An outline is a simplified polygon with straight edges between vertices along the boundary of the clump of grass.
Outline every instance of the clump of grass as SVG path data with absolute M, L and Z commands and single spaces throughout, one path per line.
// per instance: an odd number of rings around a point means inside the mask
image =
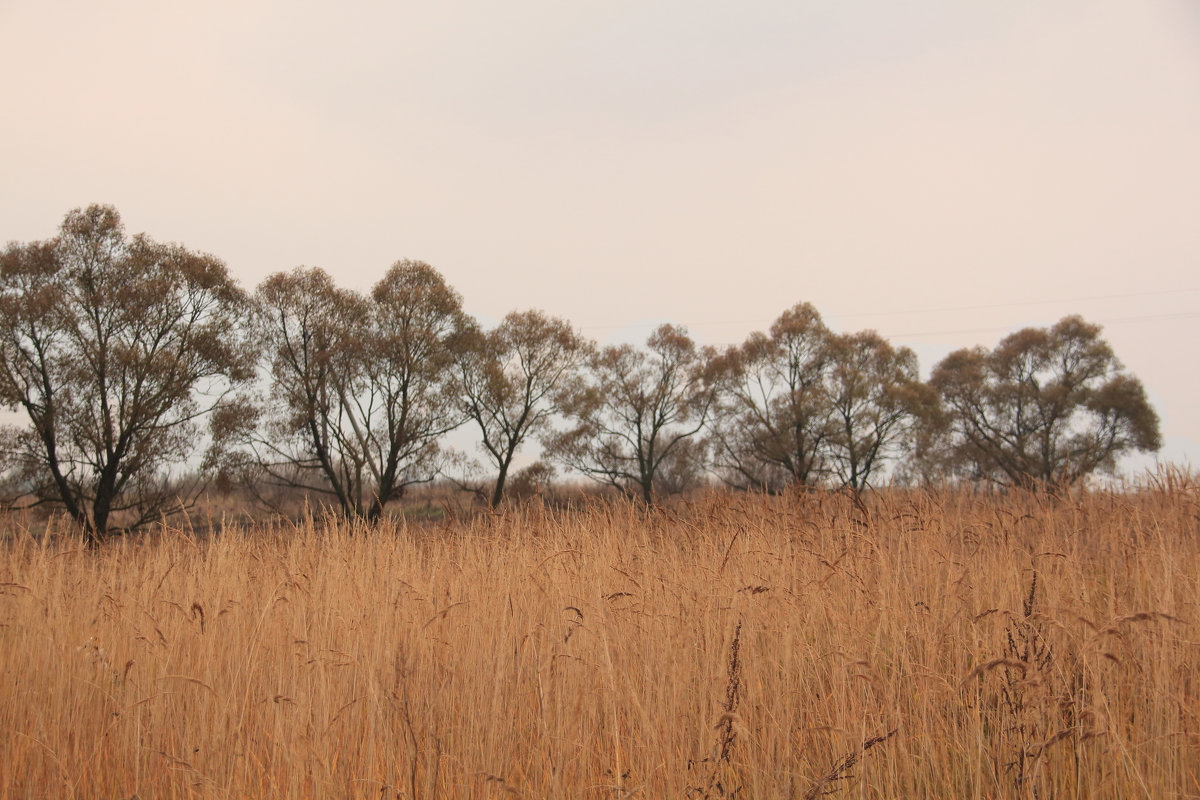
M 805 800 L 815 800 L 820 797 L 831 794 L 837 791 L 837 784 L 842 781 L 847 781 L 853 778 L 852 770 L 858 762 L 860 758 L 873 748 L 883 744 L 897 733 L 898 729 L 893 729 L 885 733 L 867 739 L 858 747 L 839 758 L 832 768 L 813 785 L 804 795 Z
M 732 763 L 732 755 L 735 742 L 744 727 L 738 712 L 742 690 L 741 642 L 742 620 L 738 619 L 730 645 L 724 700 L 721 713 L 713 727 L 718 733 L 717 742 L 711 754 L 698 760 L 689 760 L 688 769 L 707 766 L 707 776 L 702 786 L 688 787 L 686 793 L 687 797 L 710 798 L 714 797 L 735 798 L 741 795 L 741 787 Z
M 1054 659 L 1053 646 L 1046 640 L 1043 623 L 1034 614 L 1037 603 L 1038 574 L 1036 570 L 1032 573 L 1029 590 L 1023 601 L 1022 615 L 1009 621 L 1005 634 L 1005 646 L 1002 664 L 1003 680 L 1000 687 L 1002 706 L 1010 722 L 1006 731 L 1012 736 L 1011 757 L 1002 768 L 1011 775 L 1018 790 L 1029 783 L 1033 796 L 1041 796 L 1032 773 L 1049 745 L 1069 735 L 1069 728 L 1051 734 L 1048 728 L 1054 721 L 1045 708 L 1035 707 L 1040 699 L 1042 706 L 1053 700 L 1056 694 L 1055 677 L 1051 669 Z
M 1013 796 L 1038 798 L 1055 796 L 1065 774 L 1079 781 L 1089 767 L 1085 743 L 1115 733 L 1106 712 L 1114 698 L 1131 693 L 1141 675 L 1124 673 L 1125 662 L 1104 648 L 1106 638 L 1130 623 L 1178 619 L 1159 612 L 1143 612 L 1119 617 L 1101 630 L 1084 616 L 1076 619 L 1084 626 L 1082 636 L 1041 610 L 1039 572 L 1034 569 L 1019 613 L 1008 612 L 1000 657 L 982 663 L 968 674 L 964 686 L 978 678 L 976 697 L 987 711 L 983 720 L 985 736 L 996 743 L 998 755 L 995 759 L 997 786 L 1007 785 Z M 990 697 L 983 692 L 985 678 L 993 673 L 1000 677 Z M 1058 638 L 1058 650 L 1050 639 Z

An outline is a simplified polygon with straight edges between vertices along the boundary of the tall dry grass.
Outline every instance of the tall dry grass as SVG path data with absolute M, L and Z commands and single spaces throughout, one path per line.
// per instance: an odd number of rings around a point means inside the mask
M 1090 494 L 1071 500 L 882 491 L 859 504 L 845 495 L 815 494 L 773 499 L 711 495 L 660 513 L 620 504 L 553 513 L 534 507 L 437 527 L 394 526 L 371 530 L 324 522 L 233 531 L 202 540 L 179 528 L 86 551 L 64 538 L 10 531 L 0 556 L 0 798 L 485 797 L 577 798 L 1054 797 L 1196 797 L 1200 788 L 1200 492 L 1189 483 L 1125 494 Z

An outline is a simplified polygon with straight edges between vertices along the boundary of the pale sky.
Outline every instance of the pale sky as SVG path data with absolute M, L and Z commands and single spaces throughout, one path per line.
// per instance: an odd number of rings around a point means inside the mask
M 998 3 L 933 0 L 905 4 L 858 0 L 539 0 L 420 2 L 0 0 L 0 153 L 0 241 L 52 237 L 67 210 L 97 201 L 117 205 L 129 229 L 219 255 L 249 290 L 268 274 L 303 264 L 324 267 L 348 287 L 366 289 L 398 258 L 428 260 L 464 295 L 467 309 L 486 323 L 530 306 L 567 318 L 599 341 L 642 340 L 657 321 L 683 323 L 702 344 L 736 343 L 798 301 L 812 301 L 835 330 L 874 329 L 918 351 L 925 373 L 952 348 L 995 344 L 1007 331 L 1077 313 L 1102 324 L 1119 357 L 1145 384 L 1163 423 L 1165 460 L 1200 462 L 1200 63 L 1200 3 L 1195 0 L 1008 0 Z

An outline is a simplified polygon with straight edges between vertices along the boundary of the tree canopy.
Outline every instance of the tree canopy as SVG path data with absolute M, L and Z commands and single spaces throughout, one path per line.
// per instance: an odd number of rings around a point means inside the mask
M 94 205 L 68 213 L 57 237 L 48 241 L 9 245 L 0 258 L 0 402 L 25 414 L 29 427 L 7 427 L 2 437 L 7 471 L 34 503 L 57 502 L 97 541 L 115 524 L 133 528 L 187 502 L 171 482 L 171 469 L 187 459 L 201 439 L 200 420 L 232 402 L 232 391 L 253 376 L 253 352 L 245 345 L 247 299 L 218 259 L 174 245 L 158 243 L 144 235 L 126 236 L 118 211 L 109 206 Z
M 956 470 L 1019 486 L 1063 487 L 1099 470 L 1114 470 L 1118 456 L 1133 451 L 1152 452 L 1161 446 L 1158 417 L 1150 405 L 1141 382 L 1125 371 L 1106 341 L 1100 338 L 1100 327 L 1070 315 L 1049 328 L 1025 328 L 1006 337 L 991 352 L 980 348 L 954 351 L 935 367 L 930 382 L 940 401 L 933 439 Z
M 189 505 L 212 475 L 240 475 L 252 496 L 316 499 L 349 517 L 376 520 L 412 486 L 454 476 L 470 460 L 447 434 L 469 422 L 495 482 L 469 481 L 477 496 L 499 506 L 509 485 L 523 495 L 540 493 L 558 466 L 648 503 L 708 482 L 764 492 L 826 486 L 863 490 L 885 481 L 968 482 L 1055 490 L 1116 469 L 1121 456 L 1160 448 L 1159 420 L 1140 381 L 1124 368 L 1097 326 L 1076 316 L 1009 334 L 993 348 L 962 349 L 950 354 L 921 382 L 915 353 L 870 331 L 834 333 L 808 302 L 788 307 L 767 330 L 720 349 L 699 347 L 682 326 L 662 324 L 643 343 L 598 347 L 562 320 L 538 311 L 512 312 L 488 331 L 464 311 L 462 296 L 427 262 L 397 260 L 368 293 L 341 288 L 329 273 L 309 266 L 272 274 L 249 297 L 215 257 L 126 232 L 114 207 L 95 205 L 69 212 L 54 239 L 8 245 L 0 254 L 0 404 L 26 420 L 0 428 L 0 501 L 12 506 L 61 507 L 95 543 L 116 528 L 133 528 Z M 540 442 L 544 458 L 510 476 L 524 447 Z
M 269 394 L 262 402 L 263 418 L 245 434 L 251 478 L 331 496 L 343 515 L 374 519 L 409 486 L 436 478 L 444 454 L 439 439 L 464 421 L 452 383 L 453 348 L 467 324 L 459 296 L 431 266 L 422 262 L 402 261 L 394 264 L 367 297 L 337 288 L 321 269 L 299 269 L 270 276 L 256 292 L 256 332 L 265 349 L 270 368 Z
M 546 431 L 553 416 L 560 413 L 565 400 L 577 391 L 580 370 L 590 349 L 587 342 L 574 331 L 568 322 L 550 317 L 538 311 L 512 312 L 497 327 L 485 333 L 474 326 L 457 342 L 455 371 L 457 387 L 466 415 L 476 424 L 481 438 L 480 445 L 497 471 L 490 502 L 494 508 L 501 503 L 508 473 L 518 450 L 529 437 Z
M 828 473 L 827 442 L 832 433 L 832 406 L 826 401 L 825 384 L 830 362 L 829 346 L 832 335 L 813 306 L 804 302 L 782 313 L 767 333 L 753 332 L 743 344 L 731 346 L 713 358 L 709 369 L 717 387 L 717 400 L 711 422 L 713 462 L 723 480 L 732 486 L 775 492 L 793 484 L 813 485 Z
M 596 352 L 589 365 L 588 382 L 564 405 L 564 411 L 575 425 L 552 440 L 549 449 L 552 455 L 580 473 L 650 503 L 662 487 L 662 473 L 703 428 L 712 407 L 714 391 L 705 374 L 702 354 L 682 327 L 663 324 L 650 335 L 644 349 L 623 345 L 606 347 Z M 689 455 L 699 458 L 694 447 Z

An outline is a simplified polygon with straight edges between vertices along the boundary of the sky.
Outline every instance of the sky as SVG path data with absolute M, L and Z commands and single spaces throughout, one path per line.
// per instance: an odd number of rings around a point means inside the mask
M 924 1 L 916 5 L 859 0 L 543 0 L 339 3 L 319 1 L 0 0 L 0 153 L 0 242 L 52 237 L 67 210 L 96 202 L 115 204 L 129 230 L 216 254 L 249 290 L 274 271 L 320 265 L 347 287 L 366 290 L 399 258 L 427 260 L 463 295 L 466 309 L 486 323 L 528 307 L 566 318 L 600 342 L 640 341 L 660 322 L 682 323 L 703 344 L 738 343 L 797 302 L 812 302 L 836 331 L 872 328 L 919 353 L 925 373 L 954 348 L 995 345 L 1007 332 L 1077 313 L 1100 324 L 1121 361 L 1142 380 L 1163 422 L 1163 460 L 1200 465 L 1200 84 L 1200 4 L 1192 0 Z

